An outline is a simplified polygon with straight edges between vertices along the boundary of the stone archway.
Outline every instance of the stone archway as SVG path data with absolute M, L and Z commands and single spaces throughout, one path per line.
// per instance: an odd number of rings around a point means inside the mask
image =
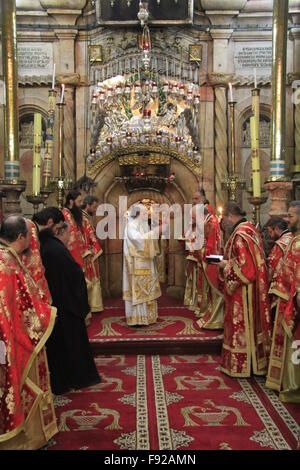
M 158 204 L 166 204 L 170 206 L 178 203 L 181 207 L 186 203 L 190 202 L 192 194 L 198 188 L 199 182 L 198 178 L 181 162 L 173 160 L 171 166 L 176 173 L 176 178 L 175 182 L 166 186 L 164 193 L 151 190 L 134 191 L 128 195 L 125 185 L 114 178 L 119 174 L 118 162 L 115 160 L 111 162 L 97 174 L 94 180 L 96 184 L 94 194 L 98 197 L 100 202 L 112 204 L 115 207 L 117 216 L 117 238 L 102 240 L 101 246 L 104 252 L 100 260 L 103 291 L 105 296 L 121 297 L 122 293 L 122 273 L 123 251 L 123 244 L 122 240 L 118 238 L 119 228 L 118 211 L 119 213 L 119 196 L 128 196 L 128 207 L 134 203 L 146 198 L 152 200 Z M 181 298 L 184 294 L 185 278 L 185 255 L 178 241 L 171 237 L 168 243 L 167 266 L 167 280 L 166 285 L 168 295 Z M 171 233 L 173 233 L 173 222 L 171 219 Z

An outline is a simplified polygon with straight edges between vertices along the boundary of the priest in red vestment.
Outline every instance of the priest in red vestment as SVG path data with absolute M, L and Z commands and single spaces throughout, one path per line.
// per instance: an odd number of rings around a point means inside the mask
M 31 225 L 22 216 L 16 215 L 7 217 L 2 223 L 0 234 L 0 388 L 0 450 L 32 450 L 40 448 L 46 444 L 50 438 L 58 432 L 57 428 L 52 395 L 49 378 L 48 364 L 44 345 L 51 333 L 55 322 L 56 309 L 49 305 L 36 284 L 23 264 L 20 257 L 30 247 Z
M 99 312 L 103 311 L 103 307 L 99 266 L 99 258 L 102 253 L 103 252 L 96 234 L 96 231 L 93 224 L 93 217 L 95 216 L 98 205 L 98 199 L 94 196 L 88 195 L 83 199 L 82 209 L 83 221 L 82 228 L 86 244 L 92 253 L 92 260 L 94 271 L 94 275 L 91 280 L 91 285 L 90 290 L 89 301 L 92 313 L 95 312 Z
M 70 239 L 68 244 L 68 248 L 74 259 L 81 267 L 84 273 L 88 291 L 88 296 L 91 312 L 95 312 L 102 308 L 102 298 L 100 303 L 99 283 L 96 286 L 97 280 L 94 262 L 93 248 L 89 243 L 87 232 L 86 221 L 84 220 L 81 208 L 82 200 L 81 193 L 76 190 L 72 190 L 67 194 L 65 208 L 62 209 L 63 214 L 70 227 Z M 90 320 L 91 313 L 87 316 L 87 320 Z
M 269 297 L 268 292 L 268 275 L 263 246 L 260 234 L 253 224 L 244 218 L 245 214 L 235 202 L 229 202 L 224 212 L 224 220 L 227 228 L 231 233 L 225 247 L 224 259 L 220 264 L 221 274 L 220 276 L 224 283 L 225 310 L 224 325 L 224 335 L 221 362 L 221 370 L 232 377 L 248 377 L 253 373 L 259 375 L 266 375 L 270 343 L 271 330 Z
M 40 246 L 38 234 L 38 229 L 33 221 L 28 220 L 28 225 L 30 226 L 31 236 L 30 245 L 28 253 L 22 254 L 21 253 L 20 257 L 24 265 L 39 288 L 42 295 L 47 302 L 51 304 L 52 300 L 48 285 L 44 273 L 44 269 L 41 258 L 40 251 Z
M 285 335 L 282 323 L 284 311 L 287 304 L 288 295 L 283 288 L 282 281 L 283 259 L 293 234 L 289 231 L 287 222 L 279 216 L 274 216 L 264 225 L 271 239 L 275 241 L 274 245 L 269 254 L 267 262 L 269 271 L 270 291 L 269 289 L 272 315 L 274 321 L 271 350 L 266 385 L 275 390 L 280 391 L 284 351 Z
M 201 265 L 202 281 L 202 296 L 198 315 L 202 316 L 197 322 L 201 328 L 212 329 L 222 329 L 224 322 L 224 298 L 219 289 L 218 268 L 216 264 L 209 264 L 206 259 L 207 256 L 221 253 L 221 237 L 219 223 L 217 217 L 209 212 L 207 208 L 204 208 L 204 213 L 205 217 L 204 224 L 204 245 L 202 249 L 198 251 L 196 255 Z
M 194 192 L 192 198 L 192 205 L 203 204 L 206 209 L 207 207 L 208 212 L 213 215 L 215 215 L 215 213 L 209 202 L 210 201 L 206 198 L 206 194 L 204 189 L 202 188 L 198 191 Z
M 300 296 L 300 201 L 293 201 L 290 205 L 288 213 L 289 223 L 289 228 L 292 233 L 292 238 L 281 261 L 277 274 L 273 280 L 270 287 L 270 292 L 277 296 L 276 315 L 270 361 L 266 385 L 271 388 L 280 392 L 279 398 L 283 401 L 300 403 L 300 371 L 299 365 L 293 364 L 292 356 L 295 351 L 292 347 L 293 341 L 300 338 L 299 312 Z

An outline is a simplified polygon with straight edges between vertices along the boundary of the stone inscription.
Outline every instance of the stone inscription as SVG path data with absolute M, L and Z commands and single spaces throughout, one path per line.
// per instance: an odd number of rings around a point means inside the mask
M 53 60 L 53 53 L 52 44 L 36 43 L 22 43 L 18 45 L 18 71 L 19 75 L 48 75 L 52 74 Z
M 268 42 L 269 43 L 250 43 L 236 44 L 235 48 L 234 59 L 235 68 L 236 72 L 248 75 L 249 71 L 253 71 L 256 67 L 258 75 L 268 75 L 271 73 L 272 59 L 272 44 Z

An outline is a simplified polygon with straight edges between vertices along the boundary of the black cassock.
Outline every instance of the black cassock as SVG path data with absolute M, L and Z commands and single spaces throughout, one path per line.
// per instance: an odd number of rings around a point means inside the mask
M 77 389 L 93 385 L 101 381 L 95 365 L 90 348 L 85 321 L 85 317 L 89 312 L 87 289 L 83 272 L 80 266 L 76 263 L 68 250 L 61 241 L 45 230 L 40 232 L 41 254 L 42 260 L 45 270 L 45 276 L 47 280 L 52 298 L 52 303 L 57 309 L 57 318 L 53 331 L 46 344 L 52 390 L 54 394 L 61 394 L 73 388 Z

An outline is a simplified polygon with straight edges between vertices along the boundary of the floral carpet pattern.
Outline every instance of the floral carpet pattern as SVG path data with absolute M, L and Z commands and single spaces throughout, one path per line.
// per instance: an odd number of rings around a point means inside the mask
M 119 299 L 110 299 L 105 302 L 105 308 L 103 312 L 94 314 L 88 329 L 89 338 L 91 343 L 111 343 L 135 341 L 152 341 L 163 342 L 172 340 L 178 342 L 193 341 L 197 342 L 214 341 L 221 342 L 223 337 L 223 330 L 215 330 L 211 331 L 201 329 L 197 323 L 198 319 L 193 312 L 182 306 L 181 301 L 163 296 L 159 299 L 158 306 L 158 321 L 154 324 L 146 326 L 136 327 L 127 325 L 125 317 L 124 303 Z
M 300 413 L 300 405 L 284 404 L 279 401 L 276 393 L 266 388 L 264 378 L 238 379 L 229 378 L 219 370 L 220 357 L 216 355 L 147 356 L 143 355 L 99 356 L 95 358 L 102 379 L 102 383 L 95 386 L 56 397 L 55 404 L 59 433 L 50 440 L 47 450 L 77 449 L 88 450 L 273 450 L 287 450 L 296 448 L 299 433 Z

